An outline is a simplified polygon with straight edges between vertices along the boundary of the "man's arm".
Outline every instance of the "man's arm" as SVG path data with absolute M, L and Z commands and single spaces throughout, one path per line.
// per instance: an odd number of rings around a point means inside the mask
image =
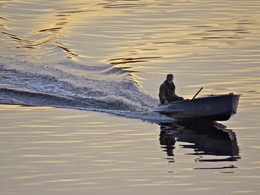
M 166 96 L 165 97 L 166 91 L 166 87 L 163 85 L 160 86 L 159 97 L 162 104 L 167 104 L 168 102 Z

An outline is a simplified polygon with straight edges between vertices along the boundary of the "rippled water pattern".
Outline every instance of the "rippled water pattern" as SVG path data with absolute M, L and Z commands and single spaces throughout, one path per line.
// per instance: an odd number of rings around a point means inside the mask
M 221 124 L 217 129 L 210 126 L 206 129 L 193 127 L 194 131 L 180 126 L 170 127 L 165 124 L 161 126 L 141 123 L 135 120 L 121 118 L 119 122 L 117 117 L 108 116 L 104 114 L 74 111 L 46 108 L 21 108 L 14 106 L 1 106 L 1 113 L 5 112 L 5 116 L 1 116 L 2 123 L 1 132 L 1 194 L 69 194 L 73 193 L 80 194 L 148 194 L 175 194 L 204 193 L 219 194 L 219 192 L 228 193 L 256 194 L 258 187 L 258 178 L 256 157 L 250 156 L 256 153 L 257 143 L 253 137 L 247 136 L 245 131 L 236 131 L 239 138 L 237 143 L 236 134 L 231 130 L 225 129 Z M 241 156 L 238 146 L 243 149 Z
M 1 154 L 0 163 L 0 194 L 141 194 L 238 194 L 259 194 L 259 189 L 259 48 L 259 1 L 245 1 L 159 0 L 99 0 L 95 1 L 83 0 L 65 1 L 36 0 L 32 1 L 2 0 L 0 6 L 0 99 L 1 126 L 0 150 Z M 201 87 L 205 87 L 199 95 L 231 93 L 242 94 L 237 113 L 231 120 L 223 123 L 205 124 L 178 124 L 168 117 L 151 112 L 158 104 L 158 88 L 167 73 L 174 73 L 178 95 L 191 99 Z

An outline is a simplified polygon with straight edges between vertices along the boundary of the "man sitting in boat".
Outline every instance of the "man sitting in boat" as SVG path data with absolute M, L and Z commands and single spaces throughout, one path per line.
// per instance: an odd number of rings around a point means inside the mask
M 170 102 L 183 100 L 183 98 L 176 95 L 175 92 L 175 88 L 176 88 L 174 83 L 173 80 L 174 77 L 173 74 L 168 74 L 165 81 L 161 84 L 159 92 L 159 96 L 161 104 L 168 104 Z

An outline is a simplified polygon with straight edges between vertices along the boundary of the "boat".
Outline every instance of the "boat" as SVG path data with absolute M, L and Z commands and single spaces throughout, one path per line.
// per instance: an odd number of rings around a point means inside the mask
M 213 121 L 224 121 L 229 120 L 231 116 L 237 112 L 237 109 L 240 95 L 236 95 L 232 93 L 222 95 L 213 95 L 190 99 L 172 102 L 163 105 L 159 105 L 154 111 L 159 113 L 164 114 L 178 120 L 192 120 L 196 119 Z

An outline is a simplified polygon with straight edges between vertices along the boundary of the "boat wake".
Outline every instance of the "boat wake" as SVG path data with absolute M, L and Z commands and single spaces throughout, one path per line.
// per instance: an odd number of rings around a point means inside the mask
M 5 104 L 13 104 L 31 106 L 44 106 L 60 108 L 64 108 L 111 113 L 120 116 L 150 121 L 169 121 L 173 119 L 152 111 L 158 104 L 158 100 L 145 93 L 139 85 L 135 82 L 131 73 L 123 68 L 113 67 L 113 65 L 95 66 L 84 65 L 70 60 L 57 61 L 53 62 L 26 61 L 24 58 L 20 61 L 18 57 L 5 57 L 1 57 L 0 72 L 1 83 L 0 88 L 0 103 Z

